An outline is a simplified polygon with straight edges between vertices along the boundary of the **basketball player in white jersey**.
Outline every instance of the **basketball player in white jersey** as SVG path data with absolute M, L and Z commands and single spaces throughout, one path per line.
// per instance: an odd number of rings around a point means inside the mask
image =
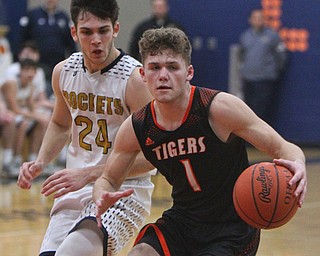
M 58 171 L 46 180 L 43 186 L 42 193 L 46 195 L 54 194 L 55 199 L 51 214 L 51 219 L 40 250 L 40 256 L 57 255 L 79 256 L 110 255 L 115 255 L 129 240 L 142 225 L 150 210 L 153 185 L 150 180 L 151 171 L 139 176 L 140 173 L 153 169 L 153 166 L 140 155 L 132 165 L 131 177 L 127 179 L 121 190 L 133 189 L 134 193 L 114 204 L 102 217 L 103 226 L 99 229 L 96 222 L 95 213 L 96 206 L 92 202 L 92 193 L 93 183 L 102 173 L 104 164 L 113 147 L 115 136 L 122 122 L 134 111 L 140 108 L 151 100 L 151 96 L 145 84 L 139 74 L 139 62 L 115 48 L 114 41 L 119 31 L 118 15 L 119 9 L 116 0 L 71 0 L 71 15 L 74 25 L 71 29 L 71 33 L 75 41 L 79 43 L 82 51 L 74 54 L 54 68 L 52 82 L 56 100 L 52 117 L 36 161 L 24 163 L 21 168 L 17 184 L 24 189 L 29 189 L 33 180 L 41 173 L 43 169 L 59 152 L 71 135 L 71 142 L 68 149 L 66 169 Z

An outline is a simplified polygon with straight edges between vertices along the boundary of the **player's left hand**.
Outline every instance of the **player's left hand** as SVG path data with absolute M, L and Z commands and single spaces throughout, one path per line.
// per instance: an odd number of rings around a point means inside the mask
M 124 191 L 110 192 L 105 191 L 101 193 L 97 200 L 95 200 L 95 203 L 97 207 L 96 210 L 96 216 L 98 227 L 102 228 L 101 216 L 105 211 L 120 199 L 124 197 L 128 197 L 129 196 L 133 193 L 133 189 L 129 189 Z
M 299 197 L 299 202 L 298 200 L 299 207 L 302 207 L 307 191 L 307 178 L 306 167 L 304 162 L 298 160 L 296 161 L 287 160 L 283 159 L 274 159 L 273 161 L 275 164 L 283 166 L 287 168 L 293 173 L 293 177 L 292 178 L 289 182 L 290 187 L 291 186 L 297 183 L 297 186 L 295 191 L 294 194 L 296 197 Z
M 45 180 L 42 186 L 42 188 L 41 193 L 47 196 L 54 194 L 53 196 L 54 198 L 58 198 L 70 192 L 76 191 L 82 188 L 86 185 L 88 184 L 87 179 L 86 173 L 80 169 L 65 169 L 57 171 L 56 172 Z

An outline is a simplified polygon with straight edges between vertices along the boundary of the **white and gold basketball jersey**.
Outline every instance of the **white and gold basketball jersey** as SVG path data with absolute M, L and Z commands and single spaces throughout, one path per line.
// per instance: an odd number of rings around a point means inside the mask
M 72 118 L 72 135 L 71 142 L 68 149 L 67 163 L 67 167 L 78 168 L 92 166 L 104 163 L 113 147 L 115 136 L 122 122 L 131 114 L 126 104 L 125 92 L 129 76 L 136 67 L 142 65 L 138 61 L 127 55 L 121 52 L 120 56 L 107 67 L 100 71 L 90 74 L 84 65 L 82 53 L 78 52 L 71 55 L 67 60 L 60 75 L 60 88 L 69 107 Z

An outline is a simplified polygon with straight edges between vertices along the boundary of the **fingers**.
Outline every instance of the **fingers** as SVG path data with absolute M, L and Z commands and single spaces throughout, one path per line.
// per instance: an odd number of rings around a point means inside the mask
M 102 204 L 105 203 L 105 204 L 109 203 L 108 208 L 120 199 L 124 197 L 126 197 L 130 196 L 133 192 L 135 190 L 131 189 L 127 189 L 129 190 L 114 192 L 106 192 L 102 194 L 101 198 L 101 202 Z
M 101 216 L 102 212 L 101 214 L 101 209 L 100 207 L 101 205 L 99 204 L 99 202 L 96 203 L 97 207 L 96 208 L 96 218 L 98 227 L 101 228 L 102 226 Z M 100 206 L 99 207 L 98 205 L 100 205 Z
M 122 198 L 123 197 L 127 197 L 131 195 L 134 191 L 133 189 L 128 189 L 128 190 L 117 192 L 115 193 L 117 194 L 119 198 L 118 199 Z
M 61 181 L 59 181 L 60 177 L 61 177 L 59 173 L 57 172 L 52 175 L 45 180 L 42 186 L 41 193 L 47 196 L 55 192 L 64 187 L 65 186 L 61 184 Z
M 102 225 L 101 220 L 101 216 L 104 212 L 121 198 L 130 196 L 134 191 L 133 189 L 127 189 L 129 190 L 114 192 L 104 192 L 101 194 L 99 199 L 95 201 L 96 207 L 96 216 L 98 227 L 100 227 L 100 229 Z
M 274 159 L 273 161 L 275 164 L 283 166 L 289 169 L 290 170 L 292 170 L 293 166 L 292 168 L 292 163 L 293 163 L 295 162 L 283 159 Z
M 20 168 L 20 172 L 17 180 L 17 184 L 20 188 L 25 189 L 30 189 L 32 181 L 36 175 L 37 172 L 39 168 L 35 163 L 34 161 L 30 162 L 24 162 Z
M 50 184 L 45 187 L 44 186 L 41 190 L 41 194 L 46 195 L 44 196 L 49 196 L 53 194 L 54 194 L 54 198 L 56 198 L 61 197 L 61 196 L 66 194 L 71 191 L 67 186 L 66 188 L 66 184 L 62 183 L 60 184 L 52 185 Z
M 297 186 L 294 192 L 294 196 L 299 198 L 298 204 L 301 207 L 304 201 L 307 191 L 307 177 L 306 173 L 305 164 L 301 161 L 293 161 L 282 159 L 274 159 L 274 163 L 285 167 L 289 169 L 293 174 L 293 176 L 289 182 L 289 185 L 292 186 L 297 183 Z
M 42 186 L 41 193 L 46 196 L 50 196 L 50 195 L 54 194 L 53 198 L 58 198 L 72 191 L 72 183 L 68 182 L 68 178 L 64 177 L 64 173 L 62 171 L 58 171 L 49 177 L 45 180 Z
M 304 202 L 307 191 L 307 181 L 305 180 L 301 180 L 299 183 L 297 188 L 295 192 L 295 196 L 298 197 L 299 197 L 299 202 L 298 200 L 299 207 L 303 207 L 302 206 Z

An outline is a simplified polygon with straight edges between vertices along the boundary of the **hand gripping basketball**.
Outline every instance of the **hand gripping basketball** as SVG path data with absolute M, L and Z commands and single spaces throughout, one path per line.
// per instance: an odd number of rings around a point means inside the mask
M 289 169 L 282 166 L 267 162 L 262 162 L 250 166 L 239 176 L 235 184 L 233 192 L 233 198 L 234 206 L 239 216 L 250 225 L 262 229 L 271 229 L 279 227 L 291 220 L 297 211 L 298 207 L 298 198 L 293 195 L 297 184 L 290 186 L 288 183 L 293 176 Z

